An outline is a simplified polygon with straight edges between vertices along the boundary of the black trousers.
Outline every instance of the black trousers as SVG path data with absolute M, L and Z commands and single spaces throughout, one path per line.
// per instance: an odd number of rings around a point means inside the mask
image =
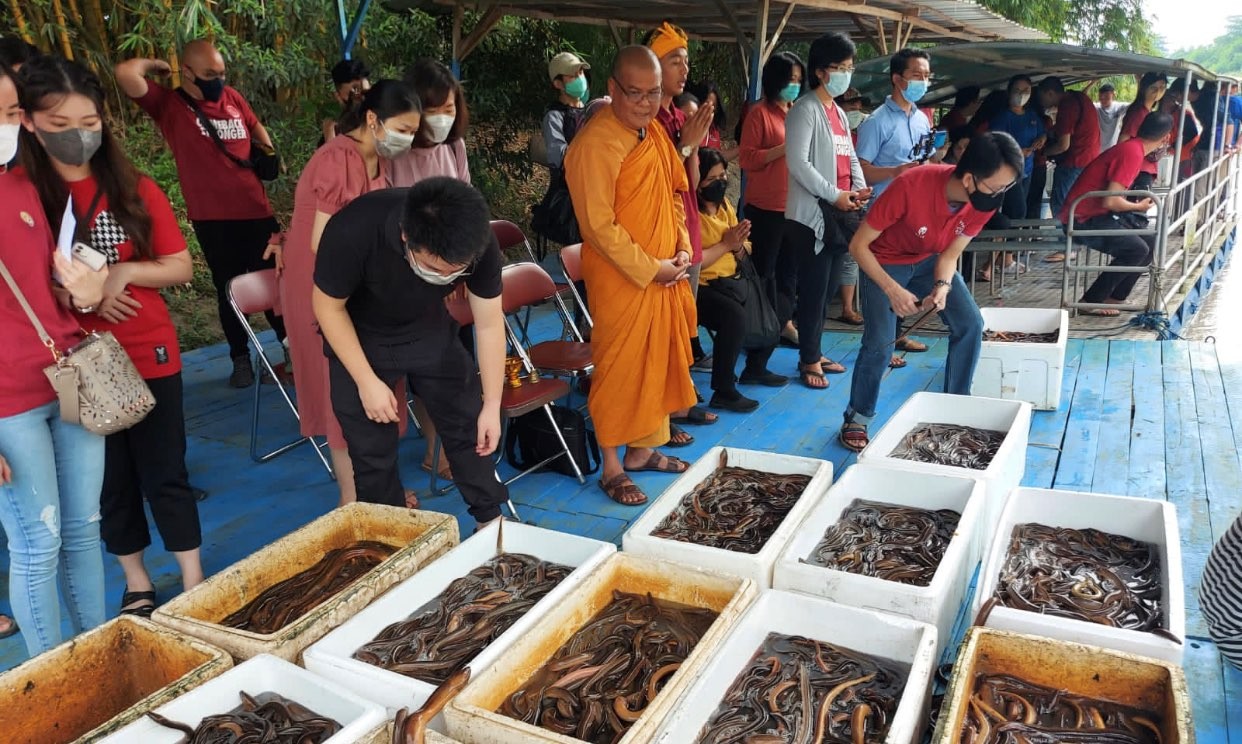
M 827 247 L 815 254 L 816 235 L 811 228 L 791 220 L 786 223 L 786 249 L 791 252 L 796 261 L 797 303 L 795 318 L 799 331 L 800 362 L 805 365 L 817 363 L 822 355 L 822 343 L 824 308 L 828 295 L 831 276 L 840 276 L 841 266 L 849 252 L 834 251 Z
M 1110 266 L 1143 266 L 1149 264 L 1154 251 L 1154 236 L 1123 235 L 1097 238 L 1084 237 L 1083 242 L 1091 248 L 1113 257 Z M 1121 301 L 1127 300 L 1142 273 L 1103 272 L 1099 275 L 1082 297 L 1082 301 L 1098 303 L 1110 299 Z M 1079 228 L 1094 229 L 1122 229 L 1124 225 L 1113 219 L 1111 215 L 1103 215 L 1077 224 Z
M 783 213 L 770 211 L 747 205 L 744 216 L 752 222 L 751 230 L 752 258 L 759 275 L 764 281 L 767 295 L 773 303 L 779 323 L 782 327 L 793 317 L 797 286 L 797 263 L 787 244 L 786 235 L 786 221 Z
M 262 259 L 271 235 L 280 231 L 279 225 L 273 216 L 264 219 L 196 221 L 192 223 L 194 231 L 211 273 L 217 295 L 219 319 L 233 358 L 248 356 L 248 336 L 228 303 L 227 288 L 229 280 L 246 273 L 274 267 L 274 261 Z M 269 311 L 266 318 L 280 340 L 285 338 L 283 319 Z
M 697 302 L 699 324 L 715 333 L 712 357 L 711 389 L 718 393 L 737 393 L 735 374 L 736 363 L 742 351 L 742 344 L 746 321 L 746 308 L 730 296 L 720 291 L 710 282 L 699 287 Z M 746 371 L 760 374 L 766 371 L 767 363 L 775 349 L 775 342 L 769 347 L 747 351 Z
M 491 459 L 475 453 L 478 418 L 482 409 L 482 389 L 470 355 L 455 334 L 445 330 L 441 337 L 399 344 L 363 343 L 364 352 L 375 374 L 389 387 L 404 376 L 424 402 L 439 435 L 456 483 L 473 517 L 482 523 L 500 516 L 500 505 L 509 499 L 507 488 L 500 482 Z M 405 502 L 398 466 L 398 425 L 372 422 L 367 416 L 354 380 L 335 356 L 329 355 L 330 392 L 334 412 L 340 422 L 354 470 L 358 501 L 402 506 Z
M 192 550 L 201 546 L 201 531 L 197 503 L 189 483 L 185 459 L 186 445 L 181 373 L 146 381 L 156 401 L 156 406 L 147 417 L 130 429 L 107 436 L 105 446 L 105 470 L 101 501 L 101 536 L 108 552 L 114 555 L 129 555 L 145 549 L 152 543 L 143 502 L 145 496 L 166 550 L 173 552 Z
M 1025 218 L 1030 219 L 1041 219 L 1042 205 L 1044 193 L 1047 183 L 1047 164 L 1037 164 L 1033 169 L 1029 182 L 1026 187 L 1026 207 Z M 1052 219 L 1057 219 L 1057 215 L 1052 215 Z

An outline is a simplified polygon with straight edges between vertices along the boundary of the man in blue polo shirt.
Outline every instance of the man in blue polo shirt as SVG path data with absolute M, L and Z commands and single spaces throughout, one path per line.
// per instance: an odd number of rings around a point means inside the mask
M 859 128 L 856 151 L 860 161 L 867 184 L 874 188 L 874 196 L 878 197 L 891 181 L 899 174 L 921 163 L 922 146 L 931 135 L 931 125 L 926 115 L 916 105 L 926 94 L 931 82 L 930 57 L 927 52 L 917 49 L 906 48 L 893 55 L 890 61 L 891 94 Z M 943 158 L 944 152 L 938 151 L 929 159 L 938 162 Z

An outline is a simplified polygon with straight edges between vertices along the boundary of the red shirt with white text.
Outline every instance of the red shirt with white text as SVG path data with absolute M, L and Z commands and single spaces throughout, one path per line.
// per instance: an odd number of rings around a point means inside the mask
M 913 264 L 943 252 L 960 236 L 976 237 L 996 210 L 981 212 L 967 203 L 954 210 L 944 194 L 955 168 L 951 165 L 930 164 L 908 170 L 893 180 L 876 201 L 864 219 L 867 224 L 881 233 L 871 244 L 871 250 L 881 264 L 904 265 Z

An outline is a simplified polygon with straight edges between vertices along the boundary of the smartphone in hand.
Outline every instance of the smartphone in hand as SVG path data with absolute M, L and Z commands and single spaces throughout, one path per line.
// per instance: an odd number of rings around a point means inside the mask
M 72 253 L 73 257 L 84 263 L 93 271 L 100 271 L 107 263 L 107 258 L 105 254 L 84 243 L 77 242 L 72 245 Z

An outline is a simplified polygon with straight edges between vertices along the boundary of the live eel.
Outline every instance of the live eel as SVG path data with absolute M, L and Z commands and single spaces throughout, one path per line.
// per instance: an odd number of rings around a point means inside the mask
M 995 457 L 1005 437 L 1005 432 L 951 424 L 931 423 L 919 423 L 915 428 L 909 431 L 889 456 L 895 458 L 976 470 L 985 470 Z
M 823 538 L 804 562 L 815 565 L 915 586 L 929 586 L 953 536 L 961 515 L 950 509 L 928 510 L 857 499 L 850 503 L 837 522 L 826 530 Z
M 252 696 L 240 691 L 241 705 L 228 713 L 206 716 L 196 727 L 177 722 L 148 711 L 147 716 L 160 725 L 178 730 L 187 735 L 184 744 L 320 744 L 343 729 L 339 722 L 314 712 L 296 702 L 270 692 Z

